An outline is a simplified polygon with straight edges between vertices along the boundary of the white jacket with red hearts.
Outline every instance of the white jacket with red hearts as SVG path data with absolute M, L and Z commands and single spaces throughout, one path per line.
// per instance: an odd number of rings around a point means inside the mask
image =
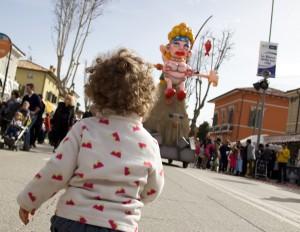
M 158 197 L 162 190 L 164 183 L 163 169 L 158 145 L 155 139 L 143 128 L 140 118 L 136 116 L 125 117 L 117 116 L 87 118 L 76 123 L 60 145 L 56 152 L 41 171 L 36 174 L 34 178 L 19 195 L 17 200 L 20 206 L 29 211 L 37 209 L 47 200 L 64 187 L 66 192 L 60 197 L 55 215 L 84 223 L 117 230 L 133 232 L 137 230 L 142 208 L 144 204 L 152 201 Z

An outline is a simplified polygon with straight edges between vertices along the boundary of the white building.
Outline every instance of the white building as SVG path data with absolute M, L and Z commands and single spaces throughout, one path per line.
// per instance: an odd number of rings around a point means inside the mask
M 12 52 L 10 60 L 9 69 L 8 71 L 6 84 L 4 94 L 4 99 L 6 99 L 9 97 L 12 90 L 18 89 L 19 85 L 16 81 L 15 79 L 18 62 L 19 59 L 25 56 L 24 52 L 23 52 L 17 47 L 13 44 L 12 48 Z M 5 76 L 7 64 L 8 64 L 8 59 L 9 55 L 8 53 L 6 57 L 0 58 L 0 95 L 1 97 L 2 90 L 4 83 Z

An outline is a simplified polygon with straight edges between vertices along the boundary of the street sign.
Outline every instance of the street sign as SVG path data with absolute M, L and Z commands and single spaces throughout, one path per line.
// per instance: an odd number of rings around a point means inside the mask
M 265 42 L 261 41 L 260 43 L 259 58 L 257 74 L 259 76 L 270 77 L 275 78 L 276 66 L 276 62 L 278 45 L 277 43 L 273 43 Z
M 0 58 L 2 58 L 6 56 L 9 52 L 11 48 L 12 44 L 10 38 L 6 35 L 2 33 L 0 33 Z

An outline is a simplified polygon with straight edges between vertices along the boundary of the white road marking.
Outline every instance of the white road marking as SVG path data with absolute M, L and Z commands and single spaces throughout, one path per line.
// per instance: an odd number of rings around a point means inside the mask
M 267 204 L 260 200 L 249 197 L 246 193 L 242 193 L 223 186 L 217 183 L 212 181 L 205 177 L 201 176 L 201 178 L 191 173 L 186 172 L 185 170 L 179 169 L 178 170 L 185 174 L 190 176 L 197 180 L 207 184 L 208 185 L 237 199 L 254 207 L 275 217 L 282 221 L 286 222 L 298 228 L 300 228 L 300 215 L 286 210 L 283 208 L 278 208 L 273 206 L 269 204 Z

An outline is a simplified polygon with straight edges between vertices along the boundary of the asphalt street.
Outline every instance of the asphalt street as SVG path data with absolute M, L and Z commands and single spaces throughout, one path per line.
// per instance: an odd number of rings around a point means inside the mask
M 183 169 L 181 167 L 165 165 L 166 184 L 160 199 L 144 208 L 143 215 L 140 225 L 140 231 L 149 232 L 242 232 L 300 232 L 300 199 L 299 190 L 285 186 L 270 184 L 265 182 L 226 175 L 191 168 Z M 22 225 L 18 217 L 18 206 L 16 202 L 16 196 L 24 186 L 52 155 L 50 147 L 45 146 L 37 149 L 32 152 L 16 152 L 0 150 L 0 205 L 1 209 L 0 226 L 0 232 L 22 231 L 27 232 L 48 232 L 50 225 L 49 221 L 54 212 L 56 202 L 59 195 L 45 203 L 37 212 L 35 216 L 27 226 Z

